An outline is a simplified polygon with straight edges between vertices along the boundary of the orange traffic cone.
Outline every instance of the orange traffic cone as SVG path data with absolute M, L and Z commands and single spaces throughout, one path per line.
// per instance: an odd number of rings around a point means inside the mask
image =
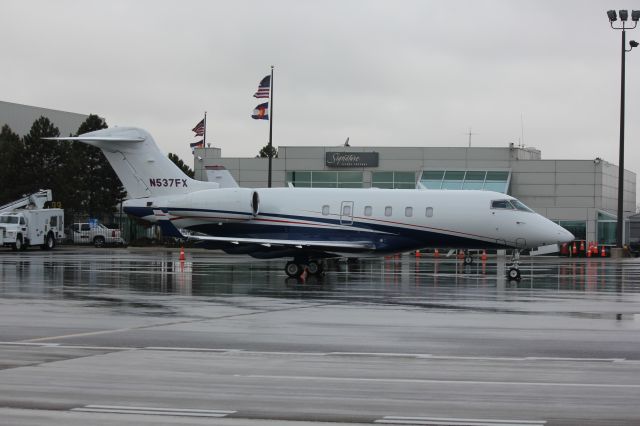
M 481 256 L 481 260 L 484 261 L 488 260 L 487 259 L 487 257 L 486 250 L 483 250 L 483 252 Z
M 180 252 L 179 260 L 181 261 L 185 261 L 185 255 L 184 248 L 182 245 Z
M 602 247 L 601 256 L 602 257 L 606 257 L 606 252 L 604 244 Z
M 415 255 L 416 257 L 420 257 L 421 255 L 420 250 L 416 250 Z
M 436 248 L 434 251 L 434 256 L 435 258 L 439 258 L 439 250 Z
M 580 244 L 580 251 L 581 253 L 585 251 L 585 248 L 584 241 L 581 241 Z
M 586 252 L 586 257 L 589 258 L 591 257 L 592 253 L 592 248 L 590 245 Z
M 464 251 L 460 250 L 458 254 L 458 259 L 464 259 L 465 256 Z
M 573 244 L 572 250 L 572 254 L 575 255 L 577 254 L 577 249 L 575 241 Z

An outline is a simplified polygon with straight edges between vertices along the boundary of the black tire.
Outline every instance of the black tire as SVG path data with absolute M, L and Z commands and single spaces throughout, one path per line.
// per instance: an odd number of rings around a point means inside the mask
M 299 264 L 296 263 L 292 261 L 287 262 L 287 263 L 285 267 L 285 273 L 290 277 L 295 278 L 299 278 L 301 275 L 303 271 L 303 267 Z
M 105 238 L 102 236 L 96 236 L 95 238 L 94 236 L 93 242 L 94 246 L 98 248 L 104 247 L 105 243 Z
M 323 263 L 318 261 L 310 261 L 307 266 L 309 274 L 314 275 L 320 275 L 323 273 L 324 267 Z
M 472 264 L 474 260 L 473 256 L 469 255 L 468 255 L 464 257 L 464 262 L 466 265 L 470 265 Z
M 12 246 L 12 250 L 15 251 L 20 251 L 24 250 L 24 246 L 22 238 L 22 235 L 19 234 L 16 239 L 16 241 Z
M 518 281 L 521 279 L 521 275 L 519 269 L 514 267 L 513 267 L 508 270 L 508 275 L 509 279 Z
M 54 235 L 50 232 L 45 238 L 44 244 L 40 247 L 44 250 L 52 250 L 56 245 L 56 241 Z

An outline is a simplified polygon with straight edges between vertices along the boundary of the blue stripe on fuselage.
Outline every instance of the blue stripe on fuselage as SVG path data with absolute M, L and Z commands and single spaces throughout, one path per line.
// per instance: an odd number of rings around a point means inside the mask
M 452 235 L 432 230 L 425 230 L 387 224 L 354 221 L 352 225 L 341 225 L 339 219 L 324 218 L 266 213 L 260 212 L 258 220 L 239 223 L 206 223 L 187 227 L 190 230 L 221 237 L 304 240 L 315 241 L 371 241 L 375 246 L 377 251 L 389 252 L 415 249 L 423 247 L 480 248 L 502 248 L 504 245 L 468 236 Z M 146 207 L 124 207 L 125 213 L 139 217 L 152 216 L 154 208 L 165 211 L 196 212 L 253 216 L 244 212 L 186 208 Z M 270 218 L 297 221 L 293 224 L 268 222 Z M 341 226 L 337 228 L 310 225 L 315 223 Z M 262 217 L 268 223 L 258 223 Z

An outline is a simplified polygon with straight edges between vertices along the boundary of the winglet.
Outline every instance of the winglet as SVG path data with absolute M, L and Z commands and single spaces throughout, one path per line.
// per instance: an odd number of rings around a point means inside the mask
M 166 213 L 161 210 L 153 210 L 155 216 L 157 220 L 157 224 L 161 227 L 162 235 L 165 237 L 170 237 L 179 238 L 183 239 L 186 238 L 170 221 L 168 213 Z

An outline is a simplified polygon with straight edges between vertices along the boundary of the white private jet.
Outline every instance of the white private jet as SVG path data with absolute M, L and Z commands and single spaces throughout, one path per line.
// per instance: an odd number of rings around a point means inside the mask
M 571 233 L 535 212 L 513 197 L 498 192 L 465 190 L 340 189 L 328 188 L 241 188 L 228 176 L 212 182 L 198 181 L 188 177 L 162 153 L 149 133 L 137 128 L 109 128 L 77 136 L 48 139 L 80 141 L 101 149 L 125 187 L 129 198 L 124 202 L 123 209 L 128 214 L 160 225 L 165 235 L 198 240 L 208 248 L 221 249 L 228 253 L 242 253 L 258 258 L 293 258 L 286 264 L 285 271 L 289 276 L 298 277 L 306 270 L 311 274 L 321 273 L 325 259 L 332 258 L 380 255 L 429 248 L 492 249 L 514 249 L 515 263 L 509 269 L 509 277 L 518 279 L 517 255 L 519 250 L 569 242 L 575 238 Z M 201 234 L 186 237 L 176 228 L 183 228 Z

